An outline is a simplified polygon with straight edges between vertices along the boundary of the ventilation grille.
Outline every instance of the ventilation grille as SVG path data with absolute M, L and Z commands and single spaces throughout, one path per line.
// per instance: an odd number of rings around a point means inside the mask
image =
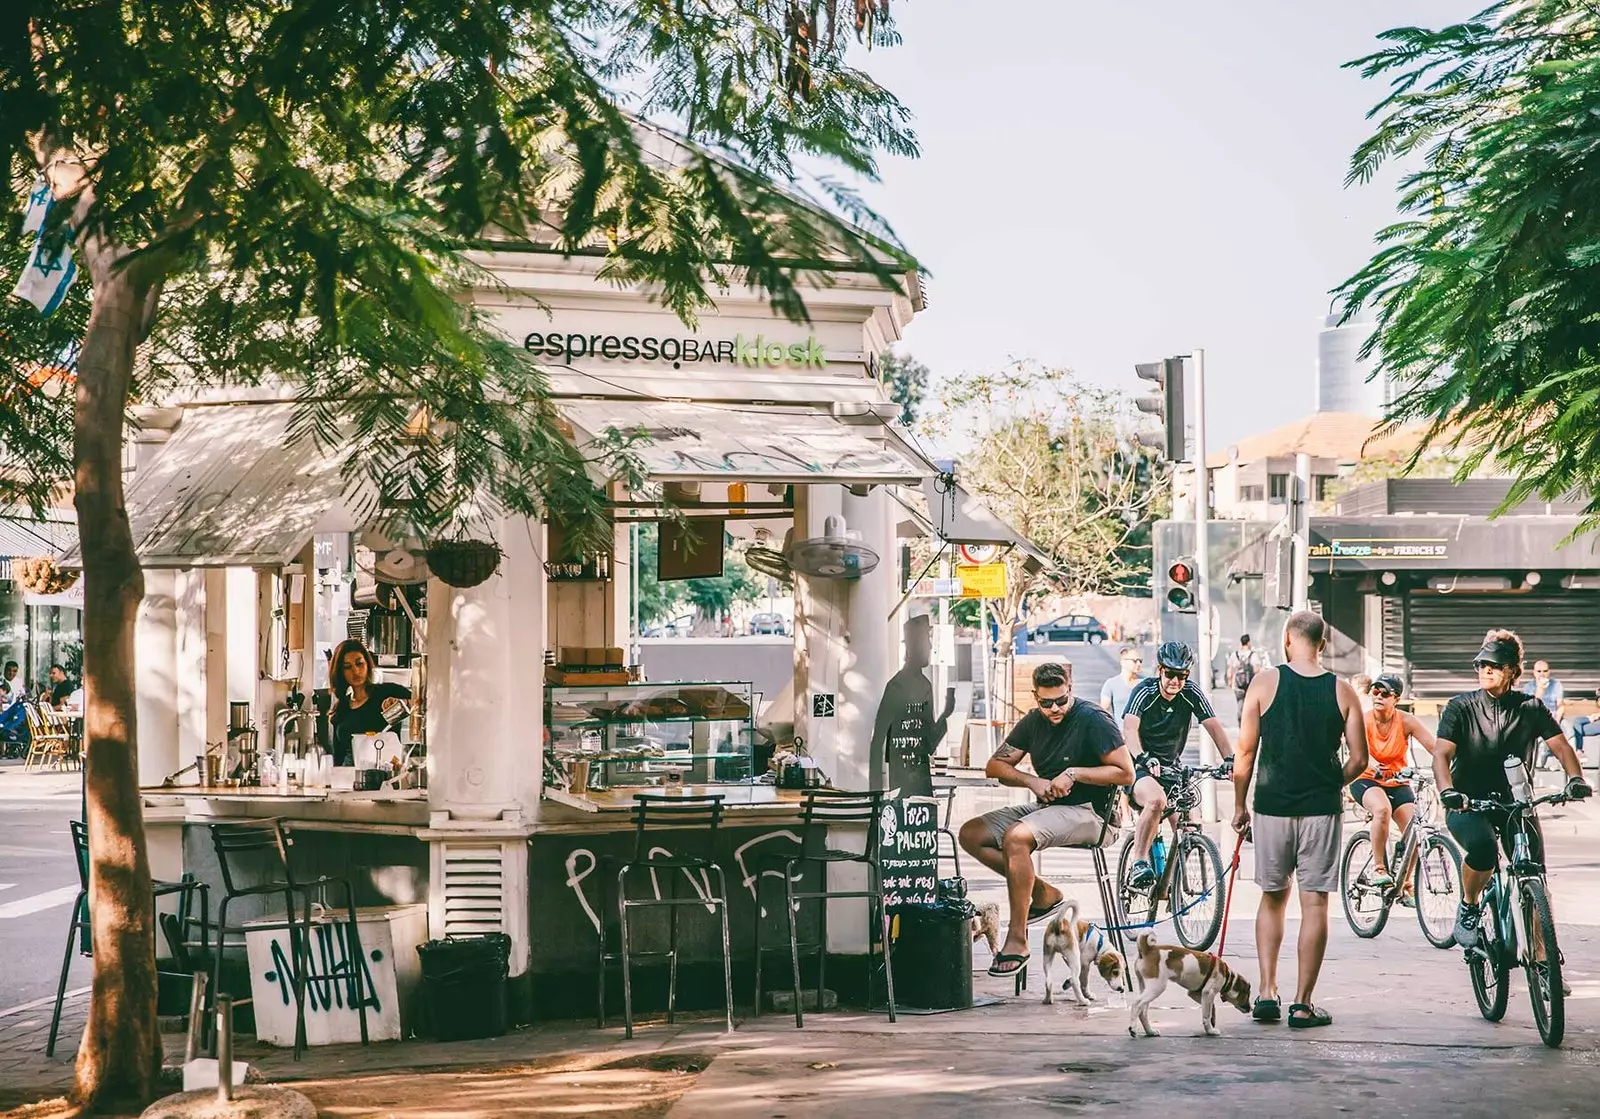
M 447 843 L 443 844 L 444 896 L 444 935 L 449 936 L 477 935 L 504 931 L 504 873 L 502 848 L 497 845 Z

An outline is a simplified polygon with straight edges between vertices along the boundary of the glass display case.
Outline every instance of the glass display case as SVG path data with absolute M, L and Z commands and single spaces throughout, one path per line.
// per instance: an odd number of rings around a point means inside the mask
M 756 697 L 750 682 L 728 681 L 546 687 L 546 720 L 548 734 L 546 783 L 574 792 L 621 787 L 696 785 L 747 781 L 752 775 Z

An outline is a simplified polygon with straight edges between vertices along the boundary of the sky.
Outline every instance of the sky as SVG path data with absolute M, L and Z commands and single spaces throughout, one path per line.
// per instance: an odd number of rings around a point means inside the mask
M 1376 48 L 1378 32 L 1399 25 L 1439 26 L 1475 15 L 1486 0 L 1148 0 L 1116 4 L 1081 0 L 895 0 L 902 46 L 858 54 L 857 61 L 913 110 L 922 156 L 884 161 L 881 181 L 863 192 L 930 272 L 928 309 L 916 316 L 899 347 L 929 365 L 937 378 L 995 369 L 1017 357 L 1065 366 L 1096 383 L 1139 389 L 1132 365 L 1201 347 L 1206 350 L 1209 444 L 1214 449 L 1313 412 L 1316 341 L 1334 287 L 1370 258 L 1374 233 L 1394 218 L 1395 175 L 1346 189 L 1348 157 L 1371 128 L 1364 115 L 1388 88 L 1339 66 Z

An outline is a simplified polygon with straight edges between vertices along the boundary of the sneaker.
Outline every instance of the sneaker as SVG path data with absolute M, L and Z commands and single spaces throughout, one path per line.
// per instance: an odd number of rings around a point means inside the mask
M 1480 905 L 1462 901 L 1459 906 L 1454 931 L 1454 938 L 1458 946 L 1464 949 L 1474 947 L 1478 942 L 1482 916 Z
M 1129 880 L 1129 885 L 1136 889 L 1146 889 L 1153 885 L 1157 879 L 1156 871 L 1148 860 L 1137 860 L 1130 869 Z
M 1395 880 L 1390 872 L 1382 868 L 1378 868 L 1373 871 L 1369 877 L 1369 881 L 1371 885 L 1381 888 L 1386 888 L 1393 885 Z

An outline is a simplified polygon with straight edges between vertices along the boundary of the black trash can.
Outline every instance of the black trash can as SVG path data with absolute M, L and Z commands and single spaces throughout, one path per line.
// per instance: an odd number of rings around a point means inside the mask
M 969 920 L 960 906 L 909 907 L 898 911 L 899 932 L 892 949 L 896 1002 L 906 1007 L 934 1010 L 967 1009 L 973 1005 L 972 970 L 972 943 Z
M 435 1040 L 448 1041 L 493 1037 L 505 1034 L 508 1028 L 507 984 L 511 938 L 499 932 L 480 936 L 431 940 L 418 946 L 429 1031 Z

